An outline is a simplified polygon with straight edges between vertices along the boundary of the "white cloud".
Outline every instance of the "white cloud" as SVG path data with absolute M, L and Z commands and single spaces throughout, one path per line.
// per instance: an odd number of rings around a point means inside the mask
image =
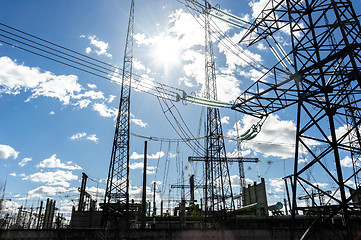
M 147 154 L 147 159 L 156 159 L 164 156 L 165 155 L 163 151 L 159 151 L 161 152 L 158 152 L 154 154 L 151 155 Z M 135 152 L 134 151 L 130 157 L 130 159 L 142 159 L 144 158 L 144 154 L 139 154 Z
M 101 103 L 96 103 L 94 104 L 93 105 L 93 110 L 98 112 L 102 117 L 113 117 L 117 116 L 117 112 L 119 112 L 114 108 L 108 108 L 105 104 Z
M 254 151 L 263 154 L 265 158 L 269 156 L 280 157 L 283 159 L 290 158 L 294 158 L 294 151 L 295 135 L 296 127 L 294 122 L 286 120 L 281 120 L 278 116 L 274 114 L 270 114 L 267 119 L 264 123 L 260 131 L 256 137 L 252 140 L 247 141 L 243 141 L 244 146 Z M 247 115 L 243 117 L 241 121 L 237 123 L 240 134 L 244 133 L 248 130 L 251 129 L 253 124 L 257 123 L 258 120 L 251 117 Z M 233 137 L 237 137 L 236 124 L 233 129 L 228 131 L 226 135 Z
M 262 42 L 261 42 L 257 44 L 257 48 L 260 50 L 266 50 L 267 49 Z
M 98 137 L 97 139 L 96 134 L 92 134 L 92 135 L 87 136 L 87 139 L 96 143 L 98 142 Z
M 264 74 L 264 72 L 259 71 L 255 69 L 251 69 L 246 71 L 241 70 L 239 74 L 241 74 L 239 75 L 245 78 L 248 78 L 255 82 L 261 78 Z
M 50 158 L 46 159 L 39 163 L 36 167 L 39 168 L 59 168 L 73 170 L 78 170 L 82 169 L 81 167 L 75 164 L 74 164 L 70 161 L 66 163 L 62 163 L 61 160 L 56 158 L 56 154 L 53 154 Z
M 135 118 L 129 120 L 136 125 L 137 125 L 144 128 L 148 126 L 148 124 L 143 122 L 141 119 L 133 119 Z
M 94 89 L 98 87 L 94 84 L 87 84 L 88 87 L 92 89 Z
M 144 164 L 142 163 L 144 162 L 138 162 L 134 163 L 131 163 L 129 166 L 129 168 L 133 170 L 138 169 L 143 169 Z M 156 168 L 155 166 L 151 166 L 147 165 L 147 174 L 155 174 L 155 170 Z
M 181 57 L 184 62 L 183 67 L 184 72 L 186 77 L 192 78 L 197 81 L 196 82 L 198 86 L 198 84 L 203 85 L 204 83 L 205 77 L 204 64 L 205 58 L 203 53 L 195 50 L 189 49 L 184 52 Z
M 90 40 L 90 44 L 97 49 L 94 50 L 89 47 L 86 49 L 86 53 L 88 54 L 91 52 L 95 51 L 95 52 L 98 56 L 103 55 L 108 56 L 106 57 L 111 57 L 113 56 L 109 53 L 107 51 L 109 47 L 109 44 L 105 42 L 98 39 L 97 38 L 95 35 L 91 35 L 93 36 L 89 36 L 88 39 Z
M 21 160 L 18 164 L 21 168 L 22 167 L 26 165 L 26 164 L 32 160 L 32 158 L 25 158 Z
M 55 172 L 38 172 L 22 178 L 24 180 L 29 180 L 35 182 L 40 182 L 47 183 L 47 185 L 60 185 L 65 187 L 69 187 L 70 185 L 69 181 L 77 180 L 78 178 L 79 177 L 73 174 L 69 171 L 58 170 Z
M 256 1 L 258 0 L 254 0 L 250 2 L 249 5 L 252 9 L 252 17 L 255 18 L 258 16 L 267 4 L 270 1 L 268 0 L 262 0 Z
M 71 136 L 70 139 L 73 140 L 78 140 L 83 138 L 87 135 L 84 131 L 83 133 L 77 133 Z
M 17 176 L 15 172 L 11 173 L 8 175 L 15 177 Z
M 152 78 L 146 74 L 142 74 L 140 77 L 139 81 L 138 81 L 132 85 L 132 86 L 135 91 L 139 91 L 148 92 L 153 89 L 155 85 L 154 82 L 154 78 Z
M 30 97 L 25 101 L 42 96 L 56 98 L 64 104 L 67 105 L 77 92 L 81 92 L 82 88 L 78 82 L 78 77 L 74 75 L 56 75 L 50 72 L 41 72 L 39 68 L 25 66 L 19 64 L 7 57 L 0 57 L 0 86 L 2 86 L 0 93 L 11 94 L 15 95 L 20 93 L 21 90 L 26 90 L 30 89 L 32 93 Z
M 28 194 L 29 198 L 40 198 L 50 196 L 54 196 L 60 193 L 62 193 L 66 191 L 67 189 L 63 187 L 42 186 L 41 186 L 37 188 L 29 191 L 28 190 Z
M 240 151 L 239 153 L 237 149 L 234 149 L 234 151 L 230 153 L 227 153 L 227 157 L 240 157 L 238 156 L 246 157 L 246 156 L 251 154 L 251 150 L 250 149 L 242 150 L 241 149 L 241 153 Z
M 94 100 L 95 99 L 103 99 L 105 98 L 103 92 L 99 91 L 89 90 L 91 91 L 86 91 L 85 93 L 79 94 L 74 96 L 75 99 L 85 98 L 89 98 Z
M 142 63 L 140 60 L 134 58 L 133 61 L 133 66 L 135 70 L 141 71 L 145 71 L 146 69 L 146 68 Z
M 79 101 L 74 105 L 76 105 L 80 107 L 80 109 L 85 108 L 92 102 L 88 99 L 84 99 Z
M 223 116 L 225 117 L 221 118 L 221 123 L 224 124 L 229 124 L 229 121 L 230 117 L 228 116 Z
M 113 102 L 113 100 L 117 97 L 113 95 L 109 95 L 108 102 L 109 103 Z
M 48 77 L 45 82 L 40 82 L 38 86 L 32 90 L 33 94 L 25 101 L 30 101 L 30 99 L 36 98 L 40 96 L 50 97 L 52 98 L 56 98 L 64 104 L 66 105 L 70 103 L 71 98 L 74 98 L 76 92 L 80 92 L 82 88 L 80 84 L 77 81 L 78 77 L 74 75 L 62 75 L 56 76 L 50 73 L 47 73 Z
M 270 191 L 268 191 L 272 193 L 277 193 L 284 192 L 283 188 L 284 184 L 284 180 L 281 178 L 277 178 L 271 179 L 271 178 L 267 181 L 269 181 L 269 185 L 272 187 Z
M 4 145 L 0 144 L 0 160 L 1 158 L 4 159 L 9 159 L 7 158 L 12 157 L 14 159 L 16 159 L 18 156 L 19 152 L 16 151 L 11 147 L 7 145 Z
M 91 53 L 92 49 L 89 47 L 88 46 L 85 50 L 86 54 L 87 54 Z
M 184 12 L 182 9 L 178 9 L 169 16 L 170 20 L 169 21 L 171 25 L 169 31 L 176 36 L 179 40 L 179 44 L 185 49 L 187 49 L 197 45 L 203 46 L 204 44 L 205 35 L 203 27 L 199 24 L 197 22 L 194 18 L 192 14 Z M 198 20 L 203 21 L 198 18 Z
M 240 186 L 240 176 L 238 175 L 232 175 L 230 176 L 231 182 L 232 189 L 233 188 L 239 188 Z M 243 179 L 245 180 L 246 187 L 249 184 L 253 184 L 254 182 L 254 181 L 248 178 Z
M 351 168 L 353 167 L 352 159 L 348 156 L 345 157 L 345 158 L 340 161 L 341 166 Z M 360 167 L 360 160 L 358 159 L 355 164 L 356 164 L 356 166 Z
M 86 139 L 92 141 L 96 143 L 98 142 L 98 137 L 97 139 L 96 134 L 87 135 L 87 133 L 83 132 L 81 133 L 77 133 L 71 136 L 70 139 L 73 140 L 81 140 Z
M 56 112 L 53 111 L 49 112 L 49 115 L 55 115 L 55 113 Z
M 232 75 L 228 75 L 221 74 L 217 75 L 217 82 L 216 80 L 217 88 L 217 96 L 218 100 L 226 102 L 228 102 L 232 101 L 238 97 L 241 93 L 241 91 L 239 87 L 240 82 L 237 78 Z

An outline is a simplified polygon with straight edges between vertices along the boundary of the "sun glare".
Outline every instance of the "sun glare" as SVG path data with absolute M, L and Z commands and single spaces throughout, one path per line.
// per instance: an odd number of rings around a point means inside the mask
M 155 44 L 153 49 L 152 52 L 152 56 L 154 59 L 154 61 L 157 65 L 169 68 L 170 67 L 176 65 L 179 61 L 180 53 L 180 49 L 179 42 L 175 39 L 170 36 L 161 36 Z

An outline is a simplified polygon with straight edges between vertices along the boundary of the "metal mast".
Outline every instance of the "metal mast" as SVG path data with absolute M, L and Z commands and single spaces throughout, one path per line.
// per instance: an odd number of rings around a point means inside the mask
M 224 141 L 223 136 L 219 109 L 208 107 L 207 109 L 206 132 L 206 156 L 205 163 L 206 181 L 205 198 L 206 214 L 209 214 L 208 210 L 213 213 L 218 212 L 224 213 L 235 208 L 233 200 L 233 195 L 231 185 Z M 205 12 L 204 16 L 205 24 L 205 98 L 213 100 L 217 100 L 217 93 L 215 67 L 210 26 L 210 17 L 209 13 L 210 7 L 209 3 L 205 0 Z
M 104 203 L 103 223 L 106 224 L 106 221 L 112 212 L 119 215 L 123 215 L 122 218 L 126 220 L 129 225 L 129 146 L 130 130 L 129 132 L 130 124 L 130 101 L 131 87 L 132 71 L 133 49 L 134 21 L 134 0 L 132 0 L 131 3 L 130 12 L 123 64 L 122 80 L 120 101 L 116 125 L 111 156 Z M 111 203 L 118 203 L 117 207 L 110 207 Z
M 286 72 L 276 65 L 269 74 L 273 79 L 260 79 L 238 97 L 233 108 L 239 111 L 261 118 L 294 104 L 297 106 L 296 144 L 293 183 L 292 215 L 294 220 L 297 211 L 306 209 L 297 205 L 297 194 L 302 191 L 311 196 L 313 191 L 324 194 L 324 198 L 327 202 L 327 206 L 318 206 L 321 215 L 315 219 L 314 224 L 330 223 L 334 215 L 342 215 L 348 239 L 352 239 L 350 216 L 353 212 L 351 200 L 359 192 L 344 183 L 353 178 L 357 179 L 358 171 L 351 173 L 342 167 L 341 161 L 345 156 L 360 155 L 359 143 L 350 145 L 349 139 L 359 142 L 359 128 L 361 121 L 360 110 L 361 88 L 361 26 L 350 0 L 272 0 L 266 6 L 247 32 L 242 41 L 248 40 L 251 45 L 261 40 L 273 38 L 274 34 L 282 28 L 288 27 L 290 31 L 292 50 L 289 54 L 293 61 L 292 65 L 294 72 Z M 309 170 L 317 171 L 317 176 L 322 181 L 329 181 L 336 187 L 331 195 L 324 187 L 317 186 L 317 182 L 308 182 L 306 174 Z M 301 155 L 307 155 L 308 161 L 303 166 L 300 162 Z M 303 237 L 313 232 L 312 224 Z M 351 197 L 346 197 L 346 190 L 351 191 Z M 347 130 L 340 131 L 345 125 Z

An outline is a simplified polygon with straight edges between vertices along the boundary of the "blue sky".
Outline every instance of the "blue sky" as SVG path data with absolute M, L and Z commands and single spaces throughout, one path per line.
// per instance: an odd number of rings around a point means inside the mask
M 2 44 L 0 48 L 0 166 L 0 185 L 7 181 L 5 196 L 8 209 L 23 204 L 38 206 L 40 201 L 49 197 L 57 200 L 61 211 L 68 212 L 76 201 L 81 179 L 81 172 L 88 174 L 92 180 L 88 182 L 89 191 L 99 197 L 104 192 L 114 132 L 114 122 L 119 102 L 120 85 L 111 82 Z M 130 1 L 64 1 L 60 2 L 40 0 L 28 1 L 0 1 L 0 22 L 119 67 L 122 65 L 129 12 Z M 135 1 L 134 72 L 149 79 L 201 96 L 204 78 L 204 30 L 182 4 L 176 1 L 155 0 L 149 1 Z M 292 108 L 269 116 L 258 136 L 251 141 L 243 143 L 243 156 L 260 158 L 261 162 L 257 164 L 245 164 L 246 176 L 249 183 L 260 181 L 259 175 L 266 179 L 269 202 L 283 201 L 284 193 L 282 177 L 292 173 L 295 126 L 295 112 Z M 174 184 L 181 179 L 179 174 L 183 167 L 186 180 L 195 172 L 197 182 L 203 178 L 202 164 L 187 164 L 188 157 L 194 154 L 184 143 L 180 143 L 178 156 L 176 143 L 149 141 L 148 182 L 149 189 L 148 197 L 151 198 L 151 183 L 156 180 L 161 190 L 157 192 L 157 198 L 178 198 L 179 191 L 168 192 L 168 184 Z M 219 100 L 229 103 L 262 74 L 228 51 L 216 40 L 214 46 Z M 131 104 L 131 132 L 146 136 L 175 139 L 179 138 L 166 119 L 156 98 L 145 92 L 133 90 Z M 140 198 L 140 193 L 144 139 L 132 136 L 130 148 L 131 158 L 130 180 L 132 198 Z M 236 137 L 235 123 L 239 123 L 240 133 L 244 132 L 257 122 L 250 117 L 227 109 L 221 109 L 224 136 Z M 256 16 L 264 1 L 227 1 L 221 2 L 220 7 L 249 21 Z M 179 102 L 176 105 L 193 134 L 197 135 L 202 106 Z M 249 49 L 245 58 L 250 62 L 249 55 L 269 68 L 277 61 L 269 49 L 262 43 Z M 236 43 L 240 40 L 241 30 L 218 21 L 217 25 Z M 230 173 L 235 192 L 238 192 L 238 165 L 232 164 Z M 286 51 L 291 50 L 287 33 L 279 33 L 278 38 Z M 226 140 L 227 152 L 235 155 L 235 142 Z M 344 171 L 349 171 L 348 160 L 344 155 Z M 164 175 L 167 158 L 169 162 L 169 176 Z M 326 184 L 321 177 L 319 184 Z M 212 1 L 213 6 L 219 2 Z M 200 135 L 205 135 L 202 129 Z

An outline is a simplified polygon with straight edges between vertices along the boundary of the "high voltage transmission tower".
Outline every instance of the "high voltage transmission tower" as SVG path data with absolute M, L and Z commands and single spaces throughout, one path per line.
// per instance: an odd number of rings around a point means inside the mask
M 205 131 L 206 129 L 206 142 L 205 165 L 206 179 L 205 198 L 206 214 L 212 214 L 213 217 L 216 212 L 223 214 L 228 211 L 235 209 L 227 160 L 226 157 L 226 152 L 222 130 L 220 113 L 218 108 L 207 107 L 206 114 L 207 117 Z M 211 9 L 209 3 L 205 0 L 205 7 L 206 11 L 204 15 L 205 33 L 205 99 L 217 100 L 217 93 L 215 67 L 211 33 L 210 24 L 210 16 L 207 12 Z
M 360 194 L 360 188 L 354 188 L 346 182 L 352 179 L 358 180 L 359 170 L 351 172 L 341 166 L 342 158 L 360 155 L 360 137 L 359 128 L 361 120 L 360 111 L 361 76 L 360 72 L 361 62 L 361 29 L 359 21 L 350 0 L 323 0 L 274 0 L 269 2 L 247 31 L 241 41 L 247 42 L 252 45 L 262 40 L 274 39 L 276 32 L 282 28 L 289 30 L 292 49 L 280 62 L 284 67 L 276 66 L 267 74 L 242 93 L 237 99 L 233 108 L 241 112 L 261 118 L 292 105 L 297 106 L 296 141 L 293 181 L 292 217 L 294 220 L 299 210 L 308 210 L 298 205 L 296 200 L 300 190 L 307 193 L 318 192 L 323 194 L 327 204 L 323 206 L 318 206 L 319 214 L 304 235 L 305 239 L 309 234 L 314 233 L 317 225 L 323 224 L 324 230 L 336 215 L 342 216 L 348 239 L 352 239 L 352 216 L 359 216 L 351 201 Z M 322 181 L 329 179 L 332 185 L 336 186 L 331 195 L 324 186 L 307 180 L 306 173 L 311 170 L 318 173 L 316 177 Z M 301 164 L 301 156 L 307 156 L 307 164 Z M 286 59 L 289 63 L 291 71 L 286 68 Z M 348 197 L 346 189 L 351 193 Z M 358 158 L 356 165 L 360 163 Z
M 131 3 L 130 12 L 123 64 L 122 80 L 120 101 L 116 125 L 114 137 L 108 176 L 104 202 L 103 219 L 103 225 L 105 225 L 110 216 L 117 218 L 119 217 L 126 221 L 125 226 L 129 226 L 129 162 L 130 114 L 130 101 L 132 72 L 133 50 L 134 20 L 134 0 L 132 0 Z

